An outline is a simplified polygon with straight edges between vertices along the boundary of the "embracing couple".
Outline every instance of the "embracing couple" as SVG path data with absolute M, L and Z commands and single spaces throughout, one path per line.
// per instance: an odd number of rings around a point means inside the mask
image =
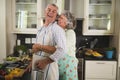
M 28 66 L 27 70 L 30 70 L 32 67 L 32 80 L 78 80 L 77 68 L 78 62 L 78 61 L 75 56 L 75 52 L 76 48 L 75 49 L 76 39 L 74 30 L 75 28 L 75 19 L 71 13 L 67 11 L 65 11 L 59 15 L 58 14 L 58 7 L 54 4 L 50 4 L 46 7 L 45 12 L 45 18 L 44 25 L 39 28 L 38 31 L 36 38 L 36 42 L 32 47 L 32 51 L 34 52 L 31 64 Z

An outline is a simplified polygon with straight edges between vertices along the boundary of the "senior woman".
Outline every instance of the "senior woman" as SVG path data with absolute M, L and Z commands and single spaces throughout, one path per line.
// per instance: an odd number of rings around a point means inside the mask
M 78 61 L 76 57 L 75 56 L 75 52 L 76 48 L 75 46 L 76 42 L 76 38 L 74 30 L 75 28 L 75 20 L 74 16 L 69 12 L 67 11 L 63 13 L 59 16 L 58 21 L 58 25 L 59 25 L 65 30 L 67 43 L 66 48 L 67 46 L 67 54 L 61 59 L 60 59 L 58 63 L 59 67 L 59 76 L 60 74 L 59 80 L 78 80 L 78 76 L 77 69 Z

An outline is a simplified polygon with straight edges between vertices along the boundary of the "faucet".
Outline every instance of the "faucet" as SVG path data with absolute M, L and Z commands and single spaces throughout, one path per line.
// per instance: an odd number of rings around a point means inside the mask
M 87 46 L 80 46 L 76 51 L 76 53 L 80 50 L 86 47 Z
M 96 37 L 92 42 L 91 40 L 90 47 L 90 48 L 94 48 L 96 44 L 98 41 L 98 39 Z

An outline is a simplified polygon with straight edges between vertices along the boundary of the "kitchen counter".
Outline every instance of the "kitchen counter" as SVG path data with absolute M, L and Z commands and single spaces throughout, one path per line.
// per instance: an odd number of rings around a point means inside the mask
M 32 73 L 27 72 L 26 74 L 25 70 L 29 64 L 30 62 L 30 60 L 24 59 L 25 60 L 20 60 L 13 63 L 9 63 L 3 62 L 5 63 L 1 64 L 0 71 L 0 80 L 30 80 L 30 74 Z
M 92 56 L 84 56 L 77 59 L 79 60 L 79 63 L 78 63 L 78 75 L 79 75 L 79 80 L 85 80 L 85 76 L 86 76 L 85 70 L 86 71 L 85 68 L 87 66 L 89 65 L 89 67 L 88 68 L 92 68 L 92 69 L 89 70 L 94 70 L 94 71 L 97 71 L 97 68 L 99 70 L 99 68 L 103 68 L 104 69 L 106 66 L 113 66 L 111 63 L 113 63 L 114 64 L 115 61 L 115 65 L 114 66 L 116 66 L 117 60 L 114 57 L 113 59 L 108 59 L 104 57 L 103 58 L 96 58 Z M 109 67 L 106 70 L 111 71 L 112 69 L 110 69 L 108 70 Z M 100 67 L 99 64 L 102 65 L 103 67 Z M 85 62 L 90 62 L 90 64 L 87 63 Z M 90 72 L 89 73 L 92 73 L 93 71 Z M 94 63 L 94 65 L 92 64 L 91 63 Z M 111 64 L 109 65 L 109 63 Z M 102 69 L 101 71 L 103 71 Z M 116 67 L 113 67 L 116 68 Z M 93 66 L 91 67 L 91 66 Z M 107 64 L 108 64 L 108 65 Z M 97 65 L 98 65 L 98 66 Z M 94 67 L 94 68 L 93 68 Z M 104 67 L 104 68 L 103 68 Z M 101 73 L 100 73 L 101 74 Z M 105 75 L 106 75 L 106 74 Z
M 108 59 L 104 57 L 103 58 L 99 58 L 87 56 L 85 56 L 84 59 L 87 60 L 95 60 L 108 61 L 118 61 L 114 58 L 112 59 Z

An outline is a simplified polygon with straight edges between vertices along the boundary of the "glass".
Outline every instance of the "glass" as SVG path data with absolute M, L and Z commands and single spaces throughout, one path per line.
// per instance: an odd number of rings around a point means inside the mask
M 110 26 L 111 22 L 108 18 L 108 21 L 106 18 L 105 20 L 103 19 L 99 20 L 101 19 L 92 19 L 94 20 L 90 20 L 89 23 L 89 29 L 92 30 L 90 29 L 94 30 L 92 29 L 97 30 L 110 30 Z
M 111 5 L 90 5 L 89 8 L 89 14 L 110 14 L 111 12 Z
M 111 0 L 90 0 L 89 3 L 89 15 L 88 13 L 89 17 L 88 16 L 89 20 L 89 25 L 88 29 L 91 30 L 110 30 L 111 24 L 111 15 L 110 15 L 112 10 L 110 9 L 112 9 L 111 5 L 112 7 L 111 2 L 112 4 Z
M 36 28 L 37 26 L 37 0 L 16 0 L 16 28 L 20 29 L 31 28 Z

